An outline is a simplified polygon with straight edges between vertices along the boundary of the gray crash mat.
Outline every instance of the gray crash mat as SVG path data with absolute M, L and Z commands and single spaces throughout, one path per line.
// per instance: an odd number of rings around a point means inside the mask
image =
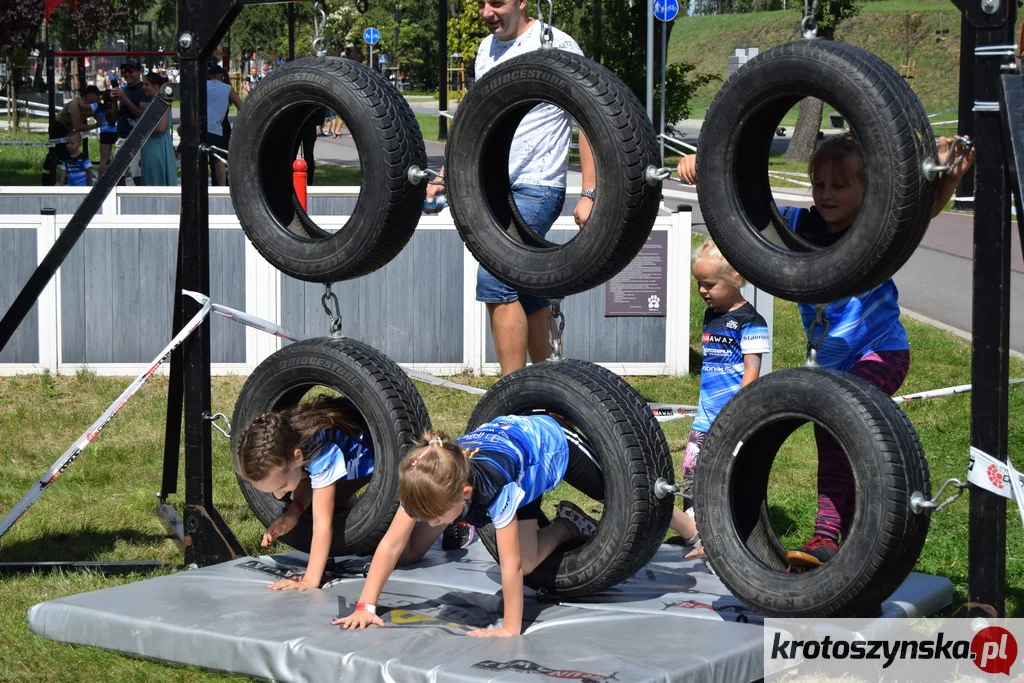
M 284 681 L 352 680 L 357 681 L 515 681 L 530 673 L 589 681 L 747 681 L 762 678 L 762 626 L 735 621 L 755 620 L 699 562 L 683 560 L 680 548 L 664 546 L 646 568 L 619 587 L 582 601 L 561 604 L 542 600 L 527 589 L 523 638 L 479 639 L 466 636 L 466 631 L 495 624 L 501 616 L 499 569 L 479 542 L 467 549 L 445 553 L 433 549 L 417 566 L 397 570 L 385 588 L 377 607 L 388 627 L 348 632 L 329 625 L 332 618 L 352 612 L 362 587 L 362 576 L 353 577 L 366 559 L 338 561 L 340 577 L 322 591 L 274 593 L 266 587 L 278 578 L 301 570 L 307 557 L 300 553 L 241 560 L 41 603 L 28 610 L 29 625 L 35 633 L 55 640 L 104 648 L 142 657 Z M 925 614 L 949 603 L 952 589 L 947 580 L 913 574 L 885 608 L 893 616 Z

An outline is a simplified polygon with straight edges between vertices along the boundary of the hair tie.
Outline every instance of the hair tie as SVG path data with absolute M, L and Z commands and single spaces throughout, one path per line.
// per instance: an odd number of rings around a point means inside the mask
M 434 437 L 428 441 L 428 446 L 431 445 L 437 444 L 438 445 L 443 446 L 443 441 L 441 437 Z
M 430 449 L 426 449 L 418 455 L 412 462 L 410 468 L 415 468 L 420 460 Z

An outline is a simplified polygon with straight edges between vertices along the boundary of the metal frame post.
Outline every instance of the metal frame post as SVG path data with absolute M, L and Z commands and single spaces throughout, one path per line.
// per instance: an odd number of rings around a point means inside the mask
M 438 38 L 439 44 L 439 111 L 446 112 L 448 108 L 448 54 L 447 45 L 448 29 L 447 25 L 448 15 L 448 0 L 439 0 Z M 439 124 L 438 138 L 441 142 L 447 140 L 448 132 L 448 120 L 443 114 L 439 114 Z
M 1002 139 L 1000 107 L 1001 91 L 1001 67 L 1007 61 L 1005 57 L 978 54 L 977 47 L 1014 44 L 1015 0 L 952 0 L 975 30 L 975 38 L 970 57 L 973 67 L 973 91 L 968 82 L 960 100 L 971 97 L 977 155 L 975 190 L 972 345 L 971 445 L 1004 462 L 1007 458 L 1008 420 L 1010 256 L 1010 186 Z M 1006 512 L 1005 499 L 971 485 L 968 537 L 969 563 L 967 616 L 991 614 L 986 606 L 1000 616 L 1005 615 L 1005 592 Z

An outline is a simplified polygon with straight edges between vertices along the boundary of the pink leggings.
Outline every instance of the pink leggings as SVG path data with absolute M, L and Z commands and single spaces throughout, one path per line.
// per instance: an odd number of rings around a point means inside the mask
M 855 509 L 855 488 L 853 474 L 844 451 L 833 437 L 820 427 L 815 426 L 815 437 L 818 453 L 818 511 L 813 535 L 827 537 L 836 541 L 847 536 L 852 523 Z M 851 368 L 850 373 L 866 381 L 891 396 L 900 388 L 909 370 L 910 358 L 909 350 L 873 352 L 863 357 Z

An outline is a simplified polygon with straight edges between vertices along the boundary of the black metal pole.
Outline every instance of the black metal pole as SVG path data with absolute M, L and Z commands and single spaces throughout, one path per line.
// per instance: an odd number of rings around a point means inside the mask
M 1008 56 L 979 56 L 975 48 L 970 56 L 974 69 L 973 111 L 977 158 L 975 181 L 974 254 L 972 344 L 971 445 L 1004 462 L 1007 458 L 1008 418 L 1010 258 L 1010 188 L 1001 132 L 1000 98 L 1001 88 L 1001 65 L 1010 61 Z M 1005 499 L 971 485 L 970 491 L 968 603 L 979 606 L 968 608 L 969 615 L 983 615 L 986 611 L 980 606 L 990 606 L 999 617 L 1005 615 L 1005 552 L 1006 512 Z M 1016 16 L 1016 2 L 984 3 L 975 0 L 959 0 L 958 5 L 977 32 L 974 48 L 1012 44 Z
M 290 3 L 287 6 L 288 38 L 288 61 L 295 61 L 295 11 L 294 4 Z
M 56 112 L 56 57 L 54 48 L 48 45 L 46 52 L 46 73 L 48 92 L 48 134 L 52 136 L 53 126 L 55 122 Z M 55 185 L 56 179 L 56 166 L 52 165 L 48 172 L 47 185 L 51 186 Z M 7 340 L 0 340 L 0 349 L 2 349 Z
M 973 139 L 975 126 L 973 110 L 974 76 L 974 52 L 976 33 L 974 26 L 963 12 L 961 19 L 961 33 L 959 75 L 960 91 L 958 106 L 958 132 Z M 974 196 L 975 171 L 973 166 L 963 177 L 956 191 L 953 208 L 957 210 L 973 210 L 973 202 L 958 201 L 959 198 L 970 198 Z
M 179 283 L 182 288 L 208 294 L 210 281 L 209 250 L 209 208 L 207 178 L 208 156 L 205 149 L 207 130 L 206 93 L 206 62 L 237 13 L 240 3 L 224 0 L 178 0 L 178 30 L 180 54 L 181 120 L 181 208 L 179 230 Z M 211 404 L 211 373 L 210 322 L 208 317 L 183 344 L 180 364 L 172 372 L 181 372 L 184 403 L 185 499 L 184 511 L 185 563 L 203 566 L 226 561 L 246 554 L 213 505 L 212 449 L 210 424 L 204 417 Z M 197 303 L 179 293 L 175 294 L 180 321 L 194 315 Z
M 447 25 L 448 15 L 448 0 L 439 0 L 438 38 L 439 42 L 439 93 L 438 104 L 440 112 L 446 112 L 448 108 L 447 88 L 448 84 L 448 56 L 447 41 L 448 29 Z M 448 131 L 448 120 L 443 114 L 439 114 L 438 124 L 439 128 L 438 135 L 439 140 L 443 141 L 447 139 Z

